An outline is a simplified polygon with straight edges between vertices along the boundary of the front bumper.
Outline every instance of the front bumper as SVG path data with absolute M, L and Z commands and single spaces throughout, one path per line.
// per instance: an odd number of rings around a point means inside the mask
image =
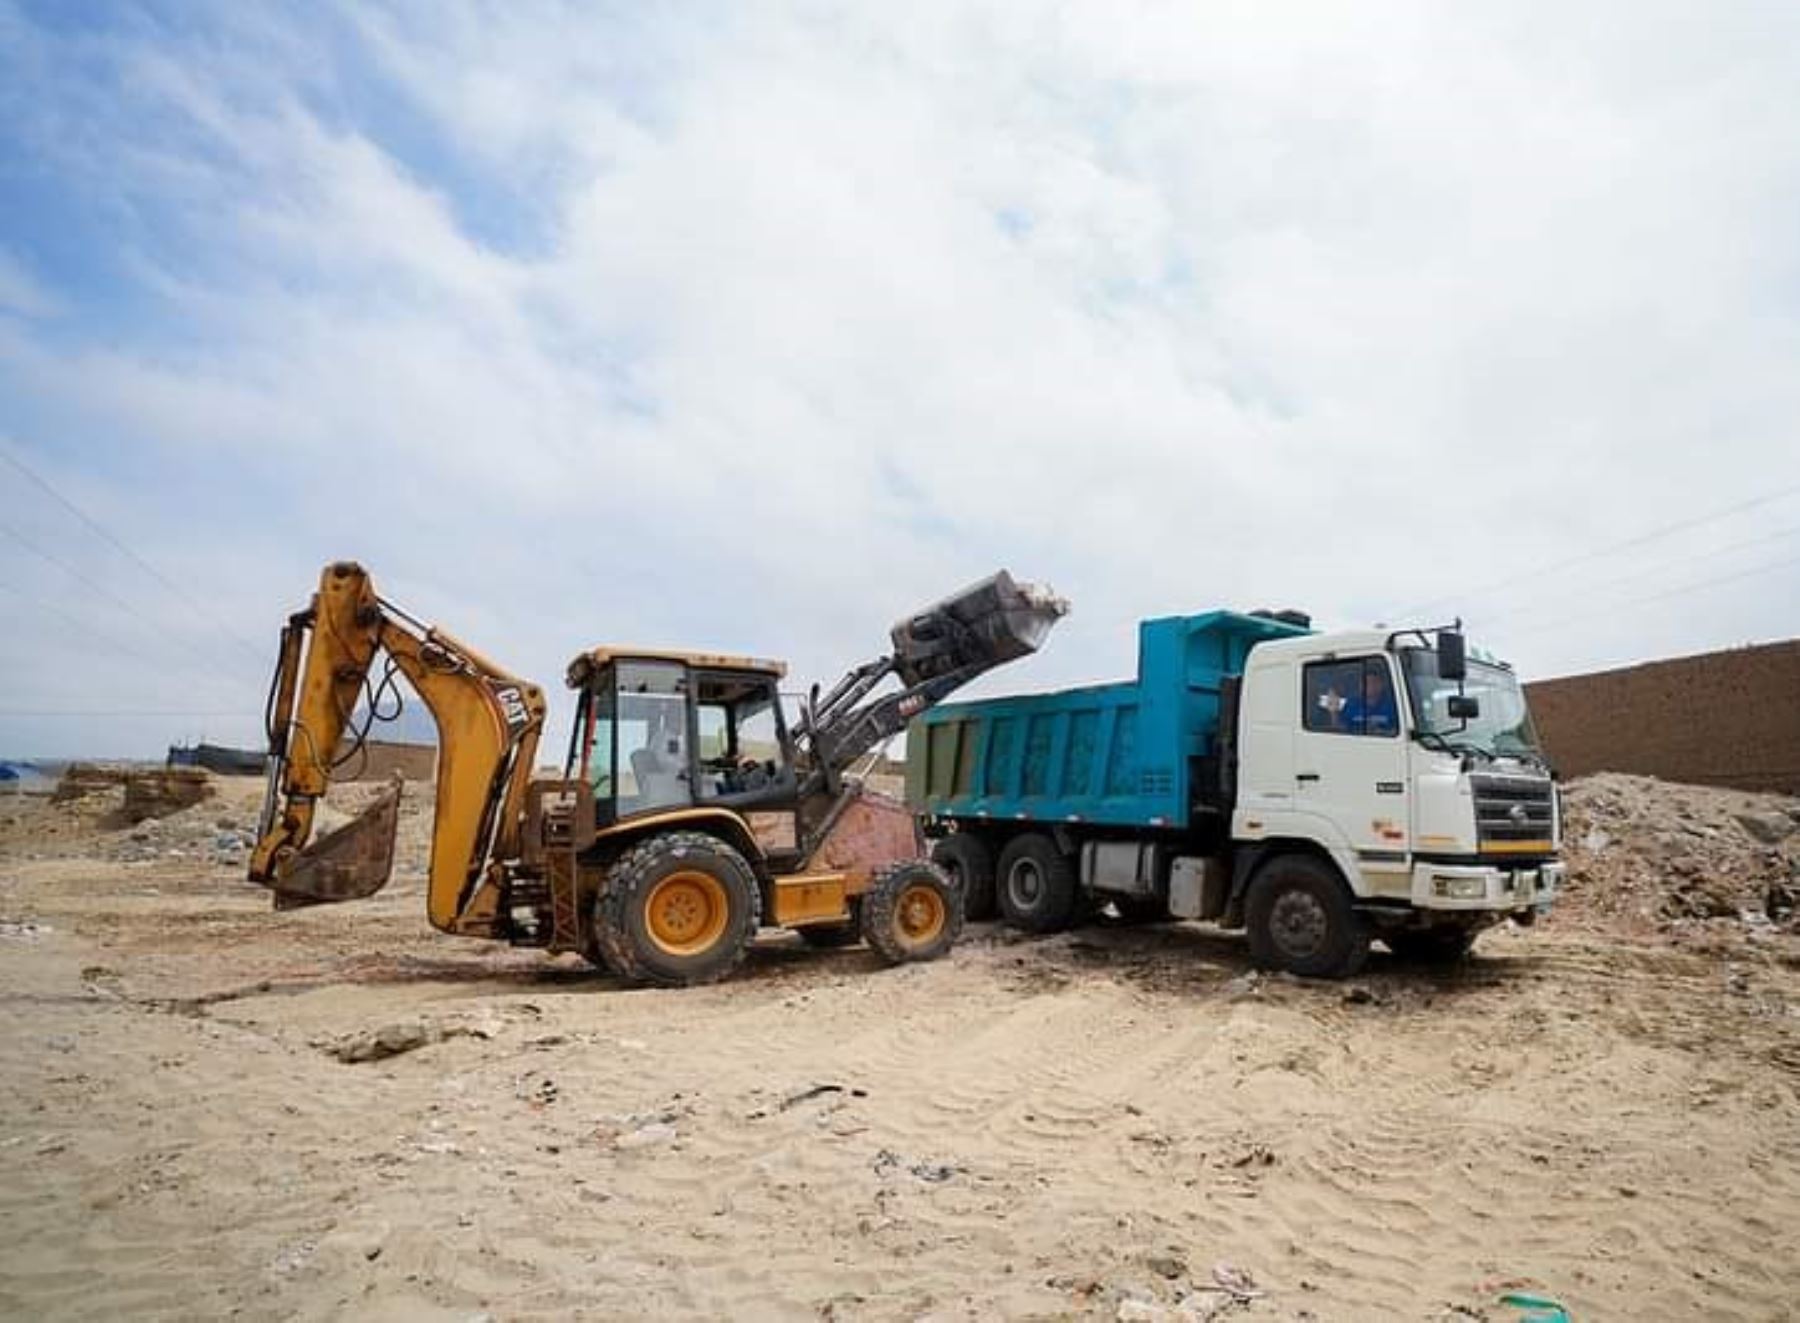
M 1411 898 L 1414 908 L 1437 911 L 1517 913 L 1534 910 L 1540 914 L 1547 913 L 1561 888 L 1566 868 L 1561 862 L 1548 862 L 1529 866 L 1513 867 L 1479 864 L 1415 864 L 1412 871 Z

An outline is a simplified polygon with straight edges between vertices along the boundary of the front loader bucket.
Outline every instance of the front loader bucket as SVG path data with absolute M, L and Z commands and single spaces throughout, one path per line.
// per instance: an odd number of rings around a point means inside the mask
M 380 795 L 374 803 L 356 818 L 279 863 L 272 885 L 275 909 L 281 910 L 367 898 L 386 884 L 391 873 L 397 833 L 401 783 L 396 779 Z
M 1068 602 L 1035 585 L 1018 583 L 1004 569 L 896 624 L 891 631 L 896 670 L 908 686 L 967 668 L 982 671 L 1035 652 L 1057 620 L 1068 612 Z

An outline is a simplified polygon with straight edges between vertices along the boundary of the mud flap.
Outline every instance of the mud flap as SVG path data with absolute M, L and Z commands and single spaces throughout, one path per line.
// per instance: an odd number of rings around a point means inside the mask
M 393 863 L 402 782 L 395 779 L 363 814 L 281 862 L 271 888 L 274 892 L 274 909 L 281 910 L 367 898 L 383 887 L 389 879 Z

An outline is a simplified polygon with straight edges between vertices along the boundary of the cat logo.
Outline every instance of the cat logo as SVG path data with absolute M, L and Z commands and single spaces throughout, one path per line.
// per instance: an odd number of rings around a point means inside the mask
M 528 711 L 521 692 L 518 686 L 509 686 L 494 688 L 493 694 L 502 711 L 503 717 L 509 729 L 515 730 L 524 727 L 528 722 Z

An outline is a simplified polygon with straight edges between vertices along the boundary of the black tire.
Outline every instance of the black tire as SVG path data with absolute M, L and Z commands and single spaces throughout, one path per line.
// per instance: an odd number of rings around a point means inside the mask
M 1076 917 L 1079 888 L 1073 861 L 1061 852 L 1049 837 L 1039 833 L 1027 833 L 1014 838 L 1001 853 L 996 875 L 996 886 L 1001 914 L 1009 925 L 1027 932 L 1048 933 L 1066 929 Z
M 649 837 L 625 853 L 610 869 L 593 903 L 594 940 L 607 967 L 626 980 L 679 987 L 714 981 L 730 973 L 741 964 L 760 923 L 761 897 L 753 871 L 739 852 L 714 836 L 693 832 L 675 832 Z M 694 930 L 691 942 L 675 940 L 689 925 Z M 653 900 L 659 908 L 654 920 L 649 912 Z
M 1169 922 L 1173 918 L 1165 902 L 1157 898 L 1135 897 L 1114 897 L 1111 902 L 1121 924 L 1132 926 L 1139 926 Z
M 1246 906 L 1246 924 L 1252 961 L 1260 968 L 1282 970 L 1305 977 L 1340 978 L 1355 974 L 1367 960 L 1370 936 L 1337 872 L 1326 862 L 1306 855 L 1283 855 L 1266 862 L 1250 884 Z
M 945 871 L 963 889 L 965 918 L 970 921 L 991 920 L 997 913 L 993 851 L 984 839 L 966 832 L 958 832 L 941 838 L 934 843 L 931 854 L 932 861 Z
M 1391 932 L 1383 935 L 1383 941 L 1399 960 L 1423 965 L 1448 966 L 1461 963 L 1469 959 L 1477 932 L 1457 927 L 1438 927 L 1428 929 Z
M 894 864 L 876 873 L 861 901 L 861 928 L 864 939 L 887 962 L 897 964 L 936 959 L 950 950 L 963 928 L 963 891 L 940 867 L 923 859 Z
M 861 897 L 856 897 L 847 902 L 851 917 L 848 923 L 831 926 L 812 926 L 795 929 L 805 944 L 816 949 L 839 949 L 855 945 L 862 940 L 861 921 Z

